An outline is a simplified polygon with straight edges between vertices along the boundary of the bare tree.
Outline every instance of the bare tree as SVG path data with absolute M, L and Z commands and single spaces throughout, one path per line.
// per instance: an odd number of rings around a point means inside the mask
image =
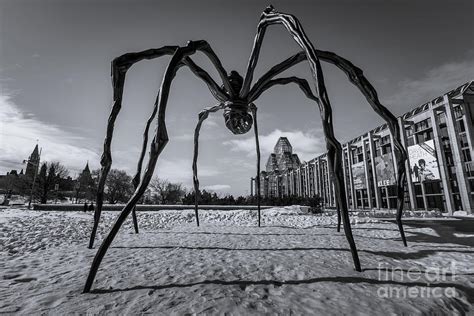
M 118 202 L 126 202 L 129 198 L 133 192 L 132 177 L 122 170 L 112 169 L 110 172 L 106 182 L 106 197 L 109 203 L 114 204 Z
M 172 183 L 167 180 L 165 180 L 155 177 L 150 181 L 149 187 L 156 193 L 152 197 L 155 203 L 164 204 L 175 204 L 181 201 L 185 194 L 185 190 L 180 183 Z
M 69 174 L 69 170 L 63 165 L 56 161 L 51 162 L 44 162 L 41 166 L 40 171 L 38 177 L 38 184 L 37 193 L 39 196 L 41 203 L 46 203 L 52 192 L 59 184 L 61 180 L 66 178 Z

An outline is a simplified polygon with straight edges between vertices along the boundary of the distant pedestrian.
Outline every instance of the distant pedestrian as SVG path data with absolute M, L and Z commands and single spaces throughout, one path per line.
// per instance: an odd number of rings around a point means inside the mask
M 88 210 L 90 211 L 94 211 L 94 205 L 91 201 L 91 205 L 90 203 Z
M 84 203 L 84 207 L 83 211 L 86 212 L 87 212 L 88 208 L 88 206 L 87 202 Z
M 417 182 L 420 181 L 419 176 L 419 168 L 417 164 L 415 162 L 415 164 L 413 168 L 413 172 L 415 176 L 415 178 Z

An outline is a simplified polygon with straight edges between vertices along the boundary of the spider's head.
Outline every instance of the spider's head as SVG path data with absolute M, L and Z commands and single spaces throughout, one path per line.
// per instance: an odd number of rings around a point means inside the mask
M 250 109 L 248 103 L 237 100 L 225 102 L 226 107 L 223 115 L 225 120 L 225 124 L 228 129 L 234 134 L 245 134 L 251 129 L 253 121 L 252 115 L 249 112 Z

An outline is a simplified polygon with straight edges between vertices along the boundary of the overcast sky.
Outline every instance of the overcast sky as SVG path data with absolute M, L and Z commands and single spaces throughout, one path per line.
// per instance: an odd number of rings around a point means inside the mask
M 168 45 L 184 45 L 187 40 L 205 39 L 209 42 L 229 72 L 234 69 L 244 74 L 261 11 L 268 5 L 268 1 L 47 1 L 1 0 L 0 9 L 0 174 L 24 167 L 21 163 L 31 152 L 38 138 L 44 160 L 57 160 L 66 165 L 74 177 L 88 160 L 92 168 L 98 168 L 107 120 L 112 105 L 112 91 L 110 79 L 110 61 L 123 53 Z M 397 116 L 474 78 L 473 1 L 293 1 L 271 1 L 277 10 L 297 15 L 316 48 L 336 52 L 362 68 L 379 93 L 381 99 Z M 287 136 L 301 160 L 309 160 L 325 151 L 318 109 L 293 85 L 273 87 L 257 101 L 262 148 L 262 168 L 279 136 Z M 201 186 L 223 193 L 249 194 L 249 178 L 255 174 L 255 149 L 252 133 L 236 137 L 227 130 L 221 113 L 216 113 L 204 124 L 199 158 Z M 168 107 L 167 120 L 170 141 L 161 156 L 155 174 L 169 180 L 191 185 L 192 135 L 199 110 L 215 103 L 206 86 L 187 69 L 182 68 L 173 83 Z M 129 71 L 125 87 L 123 109 L 117 121 L 113 144 L 113 167 L 134 173 L 145 121 L 151 111 L 161 79 L 169 58 L 164 57 L 155 61 L 145 61 L 137 64 Z M 334 111 L 336 134 L 341 141 L 346 141 L 383 123 L 359 93 L 335 67 L 323 64 L 327 86 Z M 267 32 L 255 78 L 277 63 L 300 50 L 281 26 L 271 26 Z M 311 79 L 307 62 L 284 73 Z M 194 60 L 219 80 L 210 63 L 199 54 Z

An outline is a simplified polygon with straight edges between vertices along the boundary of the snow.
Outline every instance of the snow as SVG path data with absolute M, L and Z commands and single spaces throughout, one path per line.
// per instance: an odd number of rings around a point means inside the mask
M 474 217 L 474 214 L 470 214 L 465 211 L 455 211 L 453 214 L 453 216 L 466 217 Z
M 33 211 L 13 209 L 0 210 L 0 313 L 39 314 L 192 314 L 196 313 L 245 315 L 264 314 L 374 314 L 466 313 L 473 310 L 474 299 L 472 258 L 474 251 L 472 239 L 473 230 L 453 232 L 451 226 L 458 225 L 461 220 L 420 219 L 405 221 L 409 247 L 402 246 L 397 227 L 393 222 L 367 217 L 350 217 L 363 271 L 359 273 L 353 270 L 352 260 L 344 234 L 335 232 L 336 216 L 309 215 L 303 208 L 295 206 L 262 210 L 262 228 L 257 227 L 256 211 L 200 211 L 201 228 L 195 227 L 193 210 L 178 211 L 138 212 L 141 234 L 134 234 L 131 219 L 127 220 L 103 261 L 90 294 L 81 294 L 96 249 L 86 249 L 93 218 L 92 213 L 47 211 Z M 97 247 L 118 213 L 104 212 L 98 231 Z M 387 298 L 391 291 L 399 296 Z M 409 296 L 414 290 L 419 295 Z

